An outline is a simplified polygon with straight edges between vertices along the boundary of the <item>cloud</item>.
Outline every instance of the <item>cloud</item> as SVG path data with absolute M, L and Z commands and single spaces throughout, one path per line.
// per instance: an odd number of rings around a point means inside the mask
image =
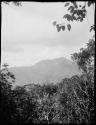
M 67 31 L 57 32 L 56 27 L 53 26 L 52 23 L 55 20 L 60 20 L 62 23 L 62 16 L 63 16 L 65 12 L 63 3 L 47 3 L 41 4 L 43 3 L 22 2 L 24 3 L 22 7 L 9 6 L 5 5 L 3 6 L 2 13 L 2 31 L 1 38 L 2 44 L 1 42 L 2 50 L 2 60 L 3 62 L 7 60 L 10 65 L 15 66 L 30 65 L 35 63 L 39 61 L 40 60 L 48 58 L 54 58 L 64 56 L 70 58 L 70 54 L 79 50 L 86 43 L 87 43 L 90 36 L 89 30 L 90 26 L 86 20 L 82 23 L 75 22 L 71 24 L 72 28 L 70 32 Z M 91 13 L 90 15 L 90 20 L 91 18 Z
M 61 12 L 63 12 L 63 3 L 58 3 L 50 4 L 52 3 L 46 4 L 48 3 L 43 4 L 39 3 L 34 3 L 28 2 L 27 4 L 23 3 L 23 7 L 17 8 L 11 7 L 7 8 L 9 7 L 3 9 L 3 16 L 2 35 L 2 42 L 5 42 L 11 46 L 12 46 L 14 47 L 7 47 L 10 48 L 12 50 L 11 48 L 16 48 L 13 46 L 18 45 L 17 44 L 21 46 L 25 44 L 27 45 L 27 44 L 51 46 L 61 46 L 72 47 L 72 46 L 76 47 L 83 43 L 83 42 L 87 42 L 88 36 L 89 36 L 88 29 L 88 24 L 87 26 L 86 22 L 82 23 L 72 24 L 72 29 L 70 32 L 66 31 L 60 32 L 59 33 L 57 32 L 55 27 L 53 27 L 52 22 L 55 18 L 53 17 L 58 15 L 59 18 Z M 49 16 L 51 19 L 53 20 L 49 20 Z M 47 19 L 45 18 L 48 17 Z M 50 10 L 49 8 L 50 6 Z
M 15 40 L 11 41 L 13 40 L 8 41 L 10 40 L 3 41 L 2 39 L 3 42 L 1 44 L 1 51 L 5 52 L 16 53 L 23 52 L 23 51 L 22 45 L 18 44 L 20 43 L 15 41 L 16 42 L 12 42 Z
M 1 47 L 1 50 L 5 52 L 16 53 L 22 52 L 24 50 L 21 48 L 19 48 L 11 46 L 7 46 L 5 47 Z
M 69 58 L 69 53 L 64 53 L 66 52 L 66 48 L 62 47 L 63 46 L 53 47 L 49 47 L 45 46 L 47 47 L 40 45 L 42 46 L 33 45 L 35 46 L 31 45 L 32 46 L 28 45 L 24 45 L 23 48 L 24 51 L 22 52 L 15 53 L 5 52 L 3 50 L 1 54 L 2 58 L 1 63 L 4 64 L 2 63 L 6 62 L 10 65 L 8 66 L 23 66 L 27 65 L 26 66 L 35 64 L 36 63 L 41 60 L 50 59 L 61 57 L 65 57 L 64 56 L 68 58 Z

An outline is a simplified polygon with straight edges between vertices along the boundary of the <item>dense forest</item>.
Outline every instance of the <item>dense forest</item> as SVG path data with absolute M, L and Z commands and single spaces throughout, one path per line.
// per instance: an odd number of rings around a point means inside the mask
M 7 122 L 15 123 L 66 123 L 94 123 L 94 81 L 93 74 L 83 74 L 79 76 L 76 75 L 70 78 L 66 78 L 61 81 L 60 83 L 54 84 L 51 83 L 46 85 L 35 84 L 31 84 L 22 86 L 23 87 L 17 86 L 16 88 L 12 89 L 12 84 L 11 79 L 14 83 L 14 75 L 8 71 L 6 66 L 5 64 L 5 68 L 1 71 L 0 80 L 1 86 L 0 84 L 1 94 L 1 101 L 0 112 L 2 115 L 1 123 L 9 123 Z M 11 78 L 10 82 L 7 80 Z
M 20 86 L 16 86 L 13 90 L 12 87 L 15 81 L 15 77 L 13 73 L 9 72 L 7 63 L 6 65 L 5 63 L 0 71 L 0 87 L 1 93 L 0 112 L 1 114 L 0 119 L 1 117 L 0 123 L 13 123 L 17 124 L 22 123 L 44 123 L 48 124 L 53 123 L 57 123 L 70 124 L 68 123 L 77 124 L 83 123 L 90 124 L 94 124 L 95 122 L 94 99 L 94 68 L 95 48 L 95 37 L 93 34 L 93 36 L 88 42 L 86 46 L 86 48 L 81 48 L 79 52 L 77 53 L 72 54 L 72 59 L 77 62 L 78 66 L 82 70 L 82 74 L 73 76 L 70 78 L 65 78 L 60 81 L 62 82 L 56 83 L 52 83 L 40 85 L 39 83 L 37 84 L 33 83 L 28 85 Z M 82 17 L 83 10 L 82 8 L 81 14 L 77 11 L 74 12 L 78 12 L 78 19 L 85 18 L 84 14 Z M 94 31 L 95 23 L 92 27 L 91 25 L 91 31 L 95 32 Z M 93 2 L 88 2 L 89 7 L 95 3 Z M 60 31 L 60 29 L 59 24 L 56 24 L 56 21 L 55 24 L 56 25 L 58 30 L 58 27 Z M 65 17 L 69 19 L 68 13 Z M 67 2 L 66 6 L 70 5 Z M 76 4 L 74 1 L 73 5 L 75 4 L 76 7 Z M 68 29 L 70 29 L 69 26 L 68 24 Z M 60 24 L 61 28 L 62 30 L 62 26 Z M 73 13 L 72 9 L 72 5 L 71 10 Z

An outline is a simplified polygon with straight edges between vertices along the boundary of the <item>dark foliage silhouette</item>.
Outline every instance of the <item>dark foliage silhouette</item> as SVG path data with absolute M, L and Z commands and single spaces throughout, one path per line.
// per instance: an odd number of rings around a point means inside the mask
M 12 89 L 12 85 L 13 85 L 15 81 L 15 77 L 12 73 L 8 71 L 8 65 L 4 63 L 4 67 L 0 70 L 0 85 L 1 95 L 0 112 L 2 115 L 0 122 L 1 124 L 4 123 L 8 124 L 9 123 L 44 123 L 48 124 L 53 123 L 60 123 L 67 124 L 71 123 L 75 124 L 79 124 L 83 123 L 88 124 L 94 124 L 95 122 L 94 99 L 94 69 L 95 47 L 95 40 L 94 35 L 89 41 L 86 48 L 82 48 L 81 47 L 80 52 L 72 54 L 72 59 L 77 62 L 78 65 L 81 70 L 82 68 L 82 74 L 78 76 L 78 75 L 73 76 L 70 78 L 66 78 L 62 80 L 59 83 L 55 84 L 49 83 L 51 84 L 46 84 L 42 85 L 33 83 L 28 85 L 20 86 L 22 87 L 18 86 L 16 88 Z M 63 17 L 69 21 L 83 21 L 86 15 L 86 6 L 90 7 L 90 6 L 95 4 L 94 2 L 88 1 L 88 2 L 83 5 L 84 6 L 78 6 L 82 9 L 78 9 L 77 3 L 75 2 L 67 3 L 66 2 L 65 7 L 67 7 L 70 12 L 70 14 L 63 15 L 65 16 Z M 65 30 L 65 26 L 60 26 L 56 21 L 52 24 L 56 25 L 58 31 L 62 30 L 64 31 Z M 70 32 L 72 26 L 68 23 L 67 27 Z M 95 26 L 95 23 L 91 28 L 90 30 L 93 30 Z M 75 17 L 76 15 L 77 13 L 77 17 Z

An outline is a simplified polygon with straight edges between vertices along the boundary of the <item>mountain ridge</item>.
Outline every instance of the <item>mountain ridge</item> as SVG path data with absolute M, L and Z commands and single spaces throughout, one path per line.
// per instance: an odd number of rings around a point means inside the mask
M 50 59 L 46 60 L 42 60 L 36 63 L 35 65 L 23 67 L 19 67 L 11 68 L 9 70 L 14 73 L 14 74 L 16 78 L 16 84 L 20 85 L 24 85 L 30 83 L 28 84 L 33 83 L 41 83 L 39 84 L 47 83 L 51 83 L 49 82 L 55 83 L 59 82 L 61 80 L 66 77 L 71 77 L 73 75 L 79 74 L 80 72 L 78 68 L 77 64 L 76 64 L 73 62 L 69 60 L 64 57 L 60 57 L 60 58 L 51 59 L 50 61 Z

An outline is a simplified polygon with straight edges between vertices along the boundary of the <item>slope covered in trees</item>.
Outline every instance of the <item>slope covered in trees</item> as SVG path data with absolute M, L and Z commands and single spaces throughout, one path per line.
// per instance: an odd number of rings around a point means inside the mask
M 9 68 L 9 71 L 13 72 L 16 78 L 16 80 L 14 84 L 15 85 L 22 85 L 32 83 L 36 83 L 37 85 L 37 83 L 41 84 L 46 83 L 46 84 L 50 82 L 56 83 L 60 81 L 62 81 L 60 80 L 67 77 L 69 78 L 74 75 L 78 74 L 82 73 L 81 72 L 78 67 L 77 64 L 72 61 L 69 60 L 63 57 L 61 58 L 57 58 L 49 60 L 44 60 L 40 61 L 34 65 L 33 66 L 21 67 L 15 67 Z
M 22 87 L 18 86 L 14 89 L 12 91 L 11 86 L 7 79 L 5 78 L 10 77 L 10 74 L 6 72 L 2 71 L 1 72 L 0 78 L 1 88 L 1 102 L 0 111 L 2 114 L 1 123 L 9 123 L 7 122 L 16 123 L 65 123 L 89 123 L 87 124 L 95 122 L 94 121 L 94 87 L 92 86 L 94 83 L 90 77 L 90 75 L 87 79 L 85 74 L 85 77 L 84 75 L 78 76 L 76 75 L 70 78 L 66 78 L 64 79 L 59 83 L 55 84 L 55 85 L 51 83 L 46 85 L 35 84 L 31 84 L 23 86 Z M 6 67 L 5 70 L 7 71 Z

